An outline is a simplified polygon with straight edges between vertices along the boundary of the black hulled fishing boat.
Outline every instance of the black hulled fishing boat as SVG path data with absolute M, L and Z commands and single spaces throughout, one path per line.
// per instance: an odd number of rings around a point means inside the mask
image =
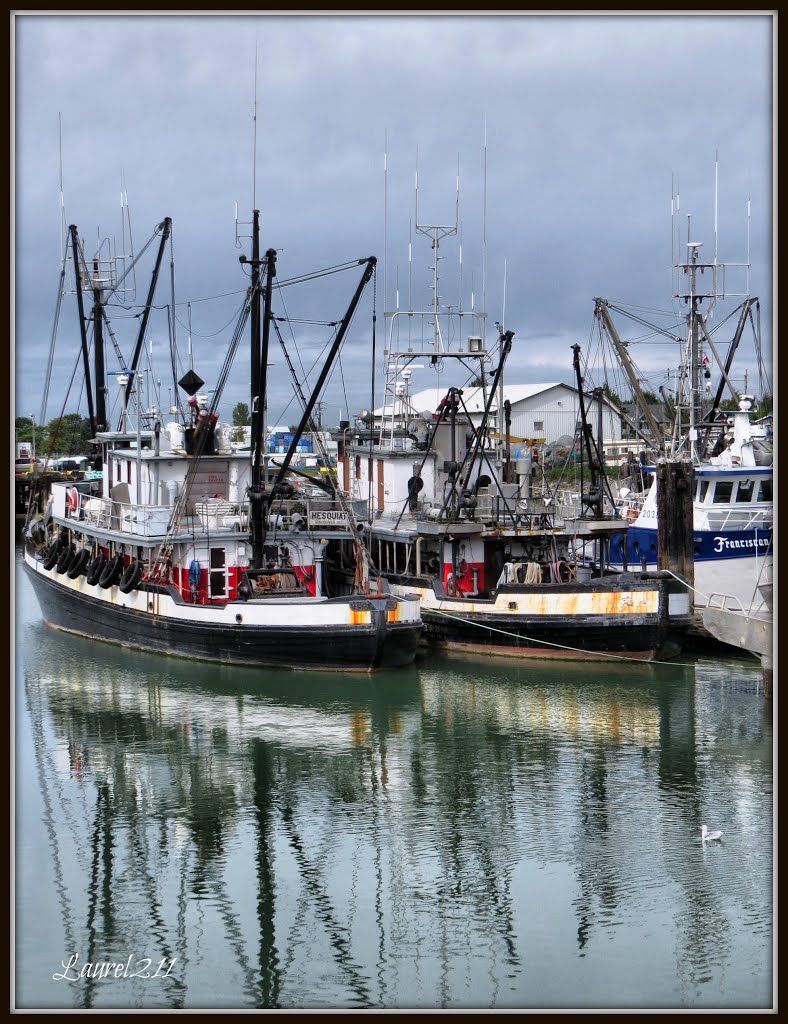
M 362 275 L 336 333 L 315 389 L 304 401 L 303 415 L 286 456 L 277 468 L 266 462 L 264 416 L 276 258 L 274 249 L 260 255 L 258 210 L 253 211 L 252 258 L 240 257 L 250 270 L 250 284 L 228 354 L 210 401 L 200 389 L 204 383 L 191 369 L 178 382 L 188 396 L 180 418 L 143 427 L 137 369 L 162 257 L 170 234 L 169 217 L 158 226 L 159 252 L 131 363 L 117 376 L 124 408 L 117 431 L 109 429 L 103 347 L 108 301 L 117 283 L 85 262 L 75 227 L 70 228 L 90 417 L 103 476 L 101 494 L 90 494 L 67 482 L 53 483 L 47 507 L 31 511 L 25 531 L 24 564 L 46 620 L 53 627 L 100 640 L 167 654 L 250 666 L 364 671 L 412 664 L 422 630 L 418 598 L 393 595 L 385 580 L 375 578 L 349 502 L 334 486 L 310 487 L 289 472 L 292 457 L 375 267 L 374 257 L 354 262 Z M 252 441 L 249 451 L 236 450 L 218 418 L 218 398 L 248 320 L 250 324 Z M 89 377 L 87 324 L 93 324 L 94 376 Z M 85 317 L 83 292 L 94 295 L 93 315 Z M 129 428 L 129 407 L 137 400 L 136 431 Z
M 686 585 L 674 574 L 660 569 L 644 571 L 638 562 L 614 568 L 610 555 L 615 539 L 626 535 L 629 523 L 616 509 L 606 480 L 599 433 L 594 439 L 575 353 L 580 414 L 577 436 L 583 440 L 587 470 L 577 505 L 562 505 L 553 494 L 533 487 L 531 449 L 526 458 L 512 458 L 502 384 L 504 367 L 515 334 L 499 325 L 496 339 L 486 342 L 486 313 L 461 302 L 443 306 L 440 295 L 441 241 L 458 234 L 459 214 L 454 225 L 419 224 L 417 203 L 416 231 L 431 240 L 433 300 L 428 307 L 387 310 L 384 404 L 360 413 L 355 427 L 344 432 L 341 460 L 346 490 L 354 499 L 370 501 L 367 538 L 374 561 L 396 595 L 418 595 L 429 643 L 458 652 L 569 659 L 622 657 L 648 660 L 677 656 L 693 619 Z

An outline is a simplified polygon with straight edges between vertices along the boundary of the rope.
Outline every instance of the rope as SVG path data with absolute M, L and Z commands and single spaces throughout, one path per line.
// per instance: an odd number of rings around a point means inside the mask
M 672 571 L 668 569 L 661 570 L 666 572 L 689 590 L 701 597 L 708 603 L 709 596 L 701 592 L 689 584 L 686 580 L 672 572 Z
M 531 561 L 527 563 L 524 584 L 533 584 L 541 582 L 541 567 L 539 563 Z
M 520 634 L 514 633 L 448 613 L 442 609 L 429 609 L 448 618 L 503 635 L 526 640 L 531 643 L 542 644 L 550 647 L 579 653 L 587 656 L 589 651 L 570 646 L 537 639 Z M 642 659 L 631 658 L 624 655 L 618 655 L 606 652 L 598 651 L 594 656 L 600 656 L 617 660 L 644 663 Z M 682 667 L 689 668 L 694 666 L 688 663 L 668 662 L 651 660 L 645 663 L 652 665 L 666 665 L 672 667 Z

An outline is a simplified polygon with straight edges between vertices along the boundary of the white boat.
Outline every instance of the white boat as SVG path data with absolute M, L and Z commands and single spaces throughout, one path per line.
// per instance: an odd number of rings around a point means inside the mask
M 709 634 L 722 643 L 754 655 L 760 660 L 763 674 L 764 691 L 768 696 L 772 690 L 774 655 L 773 630 L 773 580 L 758 584 L 758 597 L 754 606 L 743 607 L 738 600 L 725 593 L 712 593 L 702 615 L 704 627 Z
M 163 425 L 157 413 L 152 429 L 143 429 L 136 362 L 145 339 L 143 325 L 131 363 L 119 377 L 124 409 L 119 430 L 108 429 L 103 354 L 97 357 L 90 411 L 103 472 L 101 495 L 87 493 L 88 484 L 53 483 L 47 508 L 27 522 L 24 562 L 46 622 L 55 628 L 133 648 L 225 663 L 272 667 L 362 671 L 413 664 L 422 629 L 417 599 L 392 594 L 384 581 L 370 577 L 369 560 L 347 500 L 328 485 L 317 497 L 289 479 L 288 464 L 376 262 L 373 258 L 353 263 L 362 269 L 361 281 L 337 330 L 325 367 L 308 401 L 296 437 L 281 465 L 265 470 L 263 416 L 253 413 L 253 451 L 236 453 L 216 414 L 222 387 L 216 387 L 211 404 L 200 390 L 204 382 L 190 370 L 179 383 L 189 396 L 183 417 Z M 276 251 L 259 254 L 258 210 L 254 213 L 251 264 L 251 285 L 233 338 L 236 347 L 247 319 L 251 319 L 252 409 L 265 409 L 268 331 L 271 324 Z M 84 265 L 72 226 L 78 297 L 83 290 L 94 294 L 93 322 L 104 323 L 113 286 Z M 150 310 L 160 261 L 170 229 L 169 217 L 159 227 L 160 249 L 146 308 Z M 137 398 L 137 430 L 129 429 L 128 401 Z
M 743 607 L 759 606 L 763 600 L 759 583 L 772 564 L 773 494 L 773 470 L 771 464 L 765 465 L 764 455 L 771 452 L 771 439 L 768 431 L 751 423 L 752 396 L 742 396 L 739 410 L 727 414 L 727 446 L 721 454 L 695 464 L 694 525 L 694 603 L 697 610 L 708 607 L 713 594 L 726 594 Z M 626 537 L 627 558 L 630 564 L 656 565 L 657 533 L 656 483 L 652 483 L 641 501 L 629 493 L 623 502 L 622 511 L 632 521 Z M 621 541 L 613 549 L 613 558 L 620 565 Z M 644 465 L 641 472 L 653 475 L 655 467 Z
M 632 523 L 624 545 L 619 541 L 613 552 L 615 563 L 622 566 L 625 552 L 628 564 L 656 565 L 657 548 L 656 482 L 653 461 L 661 456 L 692 461 L 695 483 L 693 526 L 694 560 L 693 602 L 696 609 L 706 608 L 713 593 L 724 593 L 745 608 L 757 607 L 763 601 L 757 586 L 772 564 L 773 494 L 773 449 L 770 416 L 755 420 L 756 400 L 746 389 L 739 391 L 731 378 L 734 357 L 749 326 L 764 386 L 767 380 L 761 354 L 759 300 L 749 293 L 749 254 L 745 263 L 728 264 L 718 261 L 716 218 L 714 229 L 714 250 L 710 261 L 701 257 L 702 242 L 692 241 L 691 217 L 687 220 L 687 243 L 680 242 L 674 224 L 673 297 L 679 308 L 669 311 L 669 329 L 647 322 L 638 308 L 632 312 L 597 298 L 595 314 L 600 326 L 600 337 L 609 336 L 639 412 L 637 431 L 644 446 L 644 462 L 621 493 L 621 510 Z M 673 394 L 660 388 L 669 416 L 669 430 L 657 423 L 642 390 L 627 342 L 621 341 L 610 313 L 612 308 L 634 320 L 641 341 L 645 324 L 663 342 L 665 336 L 682 348 Z M 741 304 L 720 321 L 719 328 L 738 312 L 737 324 L 725 351 L 720 353 L 712 318 L 723 299 L 742 298 Z M 675 337 L 675 318 L 686 322 L 686 335 Z M 724 412 L 722 399 L 727 392 L 737 407 Z M 736 272 L 747 272 L 742 291 L 736 291 Z M 679 206 L 677 195 L 674 199 L 674 218 Z

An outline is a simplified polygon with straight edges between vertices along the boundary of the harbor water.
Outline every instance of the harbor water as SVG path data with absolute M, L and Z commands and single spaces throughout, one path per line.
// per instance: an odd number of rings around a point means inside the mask
M 368 677 L 255 671 L 150 655 L 55 632 L 44 625 L 17 553 L 16 587 L 14 999 L 18 1008 L 485 1008 L 769 1008 L 773 1007 L 773 703 L 764 697 L 759 663 L 742 655 L 690 655 L 673 664 L 520 663 L 435 657 L 412 669 Z M 701 842 L 701 825 L 722 831 L 721 841 Z

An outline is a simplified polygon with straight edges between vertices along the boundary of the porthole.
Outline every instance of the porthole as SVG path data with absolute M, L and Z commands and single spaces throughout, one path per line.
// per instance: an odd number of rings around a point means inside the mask
M 235 617 L 235 619 L 236 623 L 241 624 L 243 621 L 243 617 L 241 613 L 237 613 Z

